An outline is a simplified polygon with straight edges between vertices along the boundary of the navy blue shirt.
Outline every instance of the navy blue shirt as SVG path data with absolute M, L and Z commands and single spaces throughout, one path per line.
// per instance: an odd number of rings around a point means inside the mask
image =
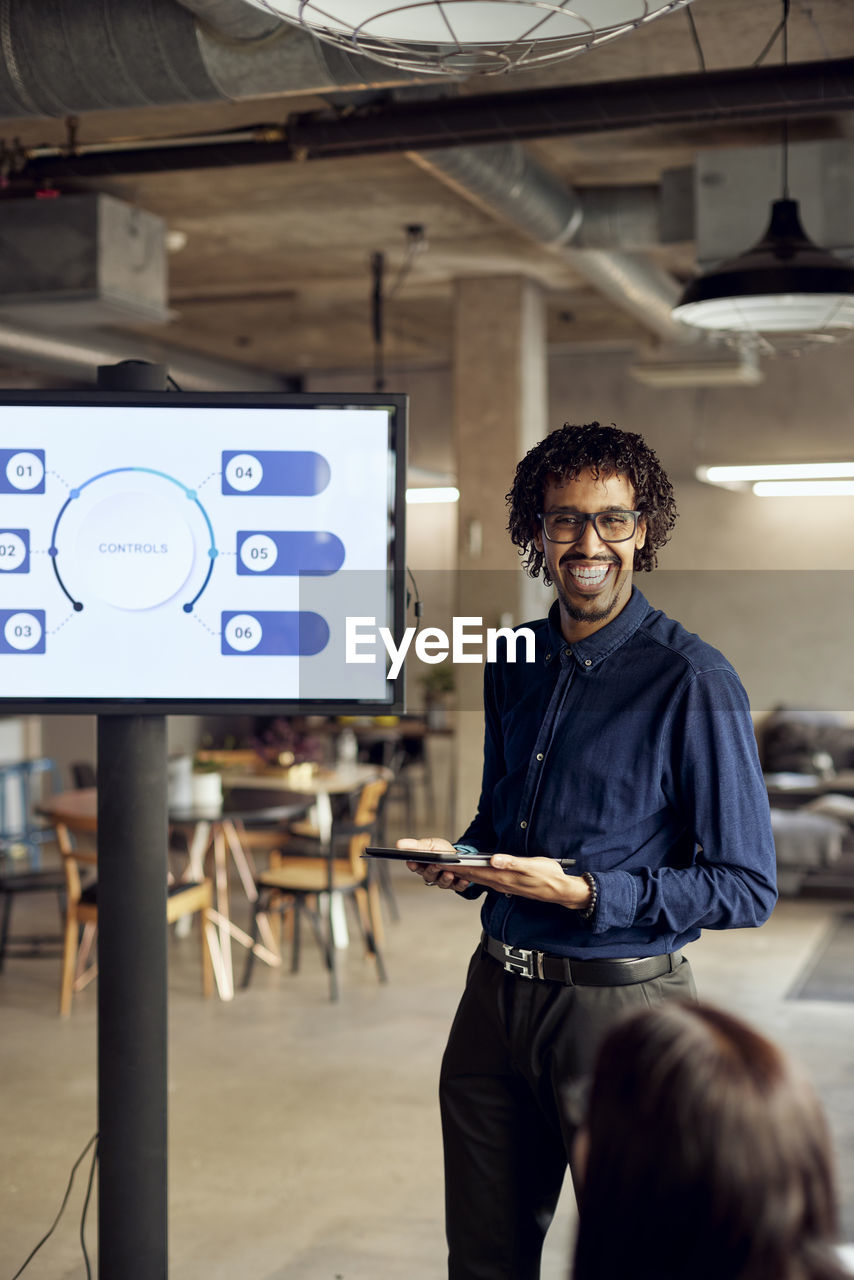
M 697 938 L 701 929 L 757 926 L 767 919 L 776 900 L 775 857 L 769 810 L 745 689 L 723 655 L 659 611 L 634 587 L 629 602 L 609 624 L 571 646 L 562 635 L 557 602 L 547 618 L 528 625 L 536 635 L 536 661 L 526 662 L 521 641 L 516 663 L 507 662 L 506 648 L 485 668 L 485 771 L 477 815 L 458 843 L 483 851 L 576 859 L 567 874 L 594 873 L 599 898 L 591 921 L 560 905 L 487 891 L 481 919 L 488 934 L 509 944 L 578 958 L 648 956 L 670 952 Z

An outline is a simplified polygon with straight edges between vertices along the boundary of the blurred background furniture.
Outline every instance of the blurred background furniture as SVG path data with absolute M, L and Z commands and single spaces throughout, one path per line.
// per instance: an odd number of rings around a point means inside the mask
M 0 764 L 0 838 L 14 854 L 16 846 L 25 847 L 29 854 L 33 869 L 39 868 L 41 848 L 44 844 L 53 840 L 53 828 L 39 815 L 38 806 L 45 796 L 61 789 L 61 781 L 58 768 L 54 760 L 48 757 L 41 757 Z
M 66 813 L 65 817 L 56 823 L 57 840 L 62 858 L 66 889 L 66 910 L 60 996 L 60 1013 L 67 1017 L 71 1011 L 73 993 L 85 987 L 97 974 L 97 965 L 89 960 L 94 944 L 98 921 L 97 878 L 81 876 L 81 868 L 97 869 L 96 831 L 97 821 L 95 815 Z M 204 996 L 209 997 L 213 989 L 213 976 L 208 917 L 213 905 L 213 892 L 210 880 L 204 879 L 198 882 L 174 882 L 167 886 L 166 915 L 169 924 L 189 915 L 199 915 L 202 962 L 202 983 Z
M 783 895 L 802 893 L 854 894 L 854 726 L 842 713 L 779 706 L 760 724 L 757 735 L 771 809 L 771 820 L 777 856 L 778 886 Z
M 386 982 L 387 976 L 381 950 L 382 923 L 377 879 L 373 862 L 362 857 L 365 848 L 377 840 L 383 805 L 391 779 L 385 776 L 366 782 L 359 793 L 352 820 L 334 819 L 327 839 L 295 838 L 287 844 L 284 854 L 275 856 L 267 870 L 258 874 L 256 881 L 259 895 L 254 905 L 252 932 L 253 941 L 258 935 L 258 920 L 262 913 L 292 911 L 291 972 L 299 970 L 302 917 L 308 917 L 329 972 L 330 999 L 334 1001 L 339 997 L 333 906 L 336 893 L 354 899 L 367 952 L 375 961 L 379 981 Z M 254 953 L 249 949 L 242 986 L 247 987 L 251 979 Z M 321 898 L 325 905 L 325 922 L 322 918 Z
M 12 934 L 12 911 L 17 899 L 25 895 L 48 893 L 58 896 L 61 923 L 65 885 L 62 868 L 53 866 L 43 867 L 42 852 L 44 845 L 54 840 L 54 831 L 36 814 L 36 805 L 43 793 L 58 785 L 59 773 L 55 761 L 46 757 L 0 764 L 0 897 L 2 901 L 0 920 L 0 971 L 8 954 L 39 956 L 53 953 L 61 942 L 60 934 Z

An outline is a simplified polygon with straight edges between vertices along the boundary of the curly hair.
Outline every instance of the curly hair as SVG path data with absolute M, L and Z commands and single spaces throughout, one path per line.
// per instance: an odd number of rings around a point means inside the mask
M 655 453 L 639 435 L 595 422 L 581 426 L 566 424 L 548 435 L 526 454 L 518 465 L 512 487 L 506 498 L 510 511 L 508 527 L 512 542 L 520 548 L 524 566 L 531 577 L 537 577 L 542 569 L 545 585 L 551 584 L 542 553 L 535 547 L 534 539 L 540 531 L 539 515 L 542 510 L 546 484 L 554 478 L 563 483 L 576 478 L 583 470 L 591 469 L 596 476 L 624 475 L 633 485 L 636 495 L 636 505 L 646 521 L 645 545 L 635 551 L 634 570 L 651 571 L 657 564 L 657 550 L 665 544 L 676 521 L 677 513 L 672 486 Z

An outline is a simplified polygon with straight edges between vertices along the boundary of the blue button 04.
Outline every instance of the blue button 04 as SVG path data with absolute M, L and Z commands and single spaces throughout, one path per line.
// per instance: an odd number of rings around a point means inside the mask
M 222 494 L 230 496 L 315 496 L 323 491 L 329 483 L 331 472 L 327 459 L 314 451 L 296 451 L 245 450 L 222 452 Z

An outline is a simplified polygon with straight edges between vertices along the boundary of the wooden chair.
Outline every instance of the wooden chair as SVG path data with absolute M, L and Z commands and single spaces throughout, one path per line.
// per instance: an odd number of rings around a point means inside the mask
M 386 777 L 365 784 L 360 793 L 352 819 L 334 820 L 328 850 L 318 857 L 316 842 L 291 842 L 269 868 L 255 877 L 259 896 L 253 908 L 252 938 L 257 941 L 259 913 L 292 910 L 292 945 L 291 972 L 299 970 L 301 921 L 303 916 L 308 916 L 329 972 L 330 998 L 337 1001 L 339 995 L 335 943 L 332 926 L 333 893 L 338 892 L 354 899 L 367 953 L 375 960 L 379 981 L 386 982 L 387 976 L 381 951 L 382 923 L 378 887 L 372 862 L 362 857 L 364 849 L 376 840 L 384 800 L 390 783 Z M 242 985 L 249 986 L 253 967 L 253 952 L 249 949 Z M 325 928 L 316 902 L 320 894 L 327 894 Z
M 93 878 L 84 883 L 80 867 L 97 867 L 97 857 L 95 845 L 96 819 L 92 817 L 75 817 L 56 823 L 56 838 L 62 858 L 66 892 L 66 909 L 60 999 L 60 1014 L 66 1016 L 70 1015 L 73 992 L 83 989 L 97 974 L 97 964 L 89 961 L 98 923 L 97 884 Z M 210 879 L 195 883 L 177 882 L 168 886 L 166 916 L 169 923 L 192 914 L 201 914 L 202 979 L 204 996 L 209 997 L 213 990 L 213 968 L 205 931 L 205 913 L 213 908 L 213 891 Z

